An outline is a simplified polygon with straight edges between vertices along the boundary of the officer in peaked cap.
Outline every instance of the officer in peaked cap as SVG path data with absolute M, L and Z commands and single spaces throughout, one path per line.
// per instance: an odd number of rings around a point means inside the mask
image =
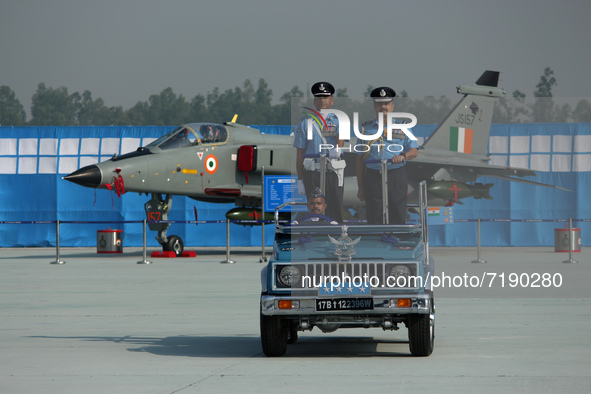
M 405 168 L 406 162 L 416 157 L 418 153 L 418 143 L 410 139 L 400 130 L 393 130 L 391 140 L 387 138 L 387 126 L 388 114 L 394 111 L 394 98 L 396 94 L 392 87 L 377 87 L 370 93 L 376 114 L 375 120 L 364 123 L 362 133 L 368 135 L 380 135 L 373 140 L 365 140 L 359 139 L 357 143 L 370 146 L 363 152 L 358 152 L 356 167 L 358 184 L 358 196 L 361 201 L 365 200 L 368 224 L 380 224 L 384 223 L 382 199 L 381 163 L 366 163 L 365 160 L 376 160 L 387 159 L 388 199 L 388 224 L 405 224 L 407 219 L 406 207 L 408 192 L 408 183 Z M 383 130 L 379 134 L 379 121 L 381 117 Z M 394 123 L 403 124 L 407 121 L 394 119 Z
M 393 101 L 393 100 L 396 95 L 396 93 L 392 88 L 388 87 L 380 87 L 375 89 L 370 93 L 370 97 L 372 98 L 374 102 L 389 102 Z
M 337 149 L 343 146 L 344 141 L 338 138 L 338 118 L 333 114 L 324 115 L 325 125 L 322 121 L 320 126 L 309 114 L 303 117 L 296 131 L 293 146 L 297 149 L 296 168 L 298 179 L 298 193 L 306 195 L 309 202 L 312 198 L 312 194 L 317 188 L 321 188 L 320 181 L 320 153 L 325 153 L 329 157 L 325 179 L 326 183 L 324 192 L 327 206 L 326 215 L 342 224 L 343 189 L 345 161 L 341 159 L 341 152 Z M 335 89 L 333 85 L 327 82 L 317 82 L 312 85 L 311 92 L 314 97 L 314 105 L 317 111 L 330 109 L 334 101 L 333 96 Z M 313 129 L 308 134 L 309 124 Z M 325 149 L 329 144 L 333 149 Z
M 333 85 L 327 82 L 318 82 L 314 84 L 313 84 L 311 88 L 311 90 L 312 94 L 316 97 L 327 96 L 333 96 L 335 92 L 335 89 Z

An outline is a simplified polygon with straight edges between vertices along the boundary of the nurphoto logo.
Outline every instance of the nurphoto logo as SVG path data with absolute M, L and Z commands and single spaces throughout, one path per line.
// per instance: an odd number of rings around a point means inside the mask
M 351 140 L 351 124 L 349 116 L 345 112 L 334 109 L 322 109 L 319 111 L 307 107 L 303 108 L 308 110 L 307 129 L 307 139 L 312 141 L 314 130 L 314 122 L 318 130 L 327 130 L 328 126 L 326 121 L 325 116 L 332 114 L 337 117 L 339 125 L 338 138 L 341 140 Z M 400 135 L 402 133 L 411 140 L 416 141 L 417 137 L 409 130 L 417 124 L 417 120 L 416 116 L 410 113 L 402 112 L 388 112 L 386 126 L 386 139 L 391 142 L 393 133 Z M 354 134 L 359 140 L 370 141 L 374 141 L 378 139 L 383 135 L 384 127 L 384 121 L 382 116 L 377 117 L 378 127 L 376 133 L 372 134 L 364 134 L 360 131 L 359 124 L 359 112 L 353 112 L 353 130 Z M 403 146 L 399 144 L 374 144 L 378 150 L 384 149 L 396 153 L 403 151 Z M 353 144 L 347 149 L 357 152 L 366 152 L 371 149 L 371 145 L 363 144 Z M 336 149 L 342 151 L 343 149 L 331 144 L 324 143 L 319 145 L 320 151 L 328 151 L 332 149 Z M 410 123 L 394 123 L 394 119 L 410 119 Z M 400 139 L 400 137 L 396 137 L 393 139 Z
M 307 140 L 313 140 L 313 122 L 315 121 L 322 131 L 327 125 L 324 115 L 334 114 L 337 118 L 339 122 L 339 139 L 348 141 L 351 137 L 351 124 L 349 116 L 345 112 L 334 109 L 321 109 L 319 112 L 307 107 L 303 107 L 311 112 L 307 121 Z M 389 112 L 387 118 L 387 126 L 386 134 L 388 140 L 392 140 L 392 134 L 394 130 L 400 130 L 411 140 L 416 141 L 417 137 L 409 129 L 413 127 L 417 124 L 417 120 L 416 116 L 410 113 L 400 112 Z M 374 134 L 362 134 L 359 130 L 359 116 L 358 112 L 353 112 L 353 131 L 356 137 L 360 139 L 369 141 L 377 139 L 382 135 L 384 127 L 383 121 L 383 117 L 378 117 L 378 131 Z M 394 118 L 398 119 L 402 118 L 411 119 L 410 123 L 399 124 L 392 122 Z

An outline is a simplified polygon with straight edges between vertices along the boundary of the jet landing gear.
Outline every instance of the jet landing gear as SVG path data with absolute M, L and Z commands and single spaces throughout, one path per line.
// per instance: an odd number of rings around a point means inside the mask
M 146 212 L 149 228 L 152 231 L 157 231 L 156 239 L 162 246 L 164 252 L 173 251 L 177 257 L 182 255 L 184 249 L 184 245 L 182 240 L 179 236 L 173 235 L 167 237 L 166 232 L 171 223 L 153 223 L 156 222 L 168 220 L 168 214 L 170 210 L 172 202 L 172 195 L 167 195 L 164 199 L 160 193 L 153 193 L 151 198 L 144 206 Z
M 162 245 L 164 251 L 171 251 L 175 252 L 175 256 L 181 256 L 184 250 L 184 245 L 182 239 L 178 236 L 174 235 L 170 235 L 172 236 L 168 237 L 168 241 L 166 243 Z

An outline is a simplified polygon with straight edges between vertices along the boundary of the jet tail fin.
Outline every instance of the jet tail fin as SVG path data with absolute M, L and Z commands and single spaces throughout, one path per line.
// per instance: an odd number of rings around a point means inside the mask
M 473 86 L 459 86 L 456 91 L 464 96 L 422 146 L 426 147 L 441 149 L 457 152 L 486 156 L 495 98 L 505 96 L 505 91 L 498 87 L 499 72 L 486 70 L 480 77 Z
M 498 87 L 499 72 L 495 71 L 486 70 L 476 82 L 476 85 L 483 86 L 494 87 Z

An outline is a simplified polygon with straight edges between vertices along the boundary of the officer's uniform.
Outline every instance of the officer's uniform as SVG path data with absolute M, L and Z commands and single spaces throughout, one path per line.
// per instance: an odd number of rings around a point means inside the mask
M 417 142 L 409 138 L 400 130 L 392 130 L 392 140 L 387 139 L 386 129 L 388 125 L 384 124 L 383 134 L 375 140 L 366 140 L 358 139 L 357 144 L 363 144 L 371 146 L 368 152 L 356 152 L 366 160 L 387 159 L 388 183 L 388 224 L 405 224 L 407 219 L 406 207 L 408 192 L 408 183 L 405 168 L 406 160 L 401 163 L 392 164 L 391 160 L 394 156 L 401 155 L 413 148 L 419 148 Z M 383 224 L 383 218 L 381 162 L 377 163 L 366 163 L 363 181 L 364 200 L 366 204 L 367 220 L 369 224 Z M 384 87 L 375 89 L 370 96 L 377 100 L 391 101 L 395 95 L 394 89 Z M 363 135 L 376 135 L 379 125 L 377 119 L 363 124 Z M 406 121 L 394 120 L 394 123 L 404 124 Z
M 319 127 L 315 119 L 311 122 L 314 129 L 312 132 L 312 139 L 308 141 L 308 120 L 310 116 L 303 117 L 295 134 L 293 147 L 297 148 L 304 149 L 304 154 L 320 154 L 320 144 L 330 144 L 335 147 L 337 146 L 338 136 L 338 120 L 337 116 L 333 114 L 325 116 L 326 126 Z M 330 164 L 328 164 L 326 174 L 326 187 L 325 191 L 327 207 L 325 212 L 327 216 L 342 224 L 343 187 L 342 183 L 343 179 L 340 181 L 335 171 L 331 170 Z M 302 177 L 307 196 L 309 199 L 312 192 L 320 187 L 320 158 L 305 158 Z M 334 94 L 335 90 L 331 84 L 326 82 L 318 82 L 313 85 L 311 89 L 314 96 L 330 96 Z M 328 150 L 323 150 L 324 153 L 328 154 Z

